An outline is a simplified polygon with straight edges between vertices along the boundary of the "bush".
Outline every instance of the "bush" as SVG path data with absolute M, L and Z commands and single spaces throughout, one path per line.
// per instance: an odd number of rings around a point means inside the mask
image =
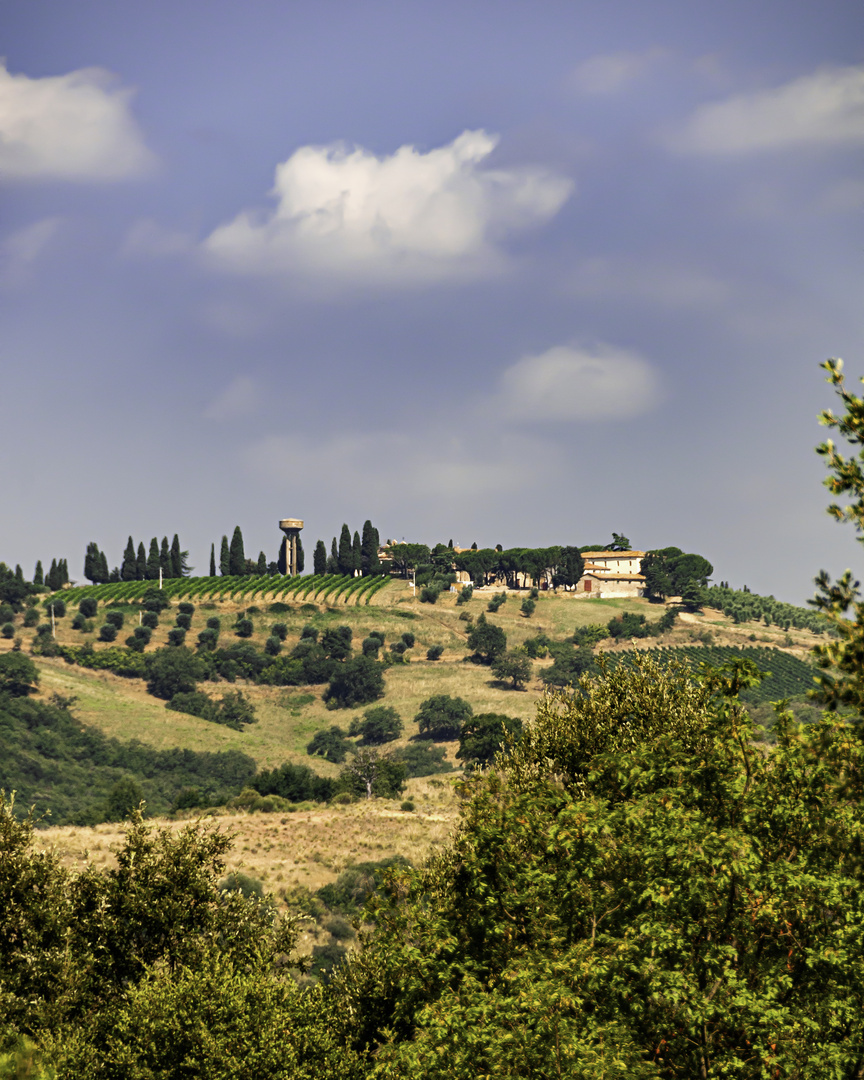
M 488 664 L 493 663 L 497 657 L 506 651 L 507 639 L 503 629 L 487 622 L 483 614 L 468 636 L 468 647 L 472 650 L 479 661 Z
M 52 606 L 55 619 L 59 619 L 65 617 L 66 613 L 66 606 L 64 601 L 59 598 L 53 598 L 45 601 L 44 607 L 49 617 L 50 617 Z
M 325 924 L 325 929 L 329 932 L 332 937 L 338 941 L 345 940 L 351 940 L 356 936 L 356 932 L 350 923 L 343 917 L 336 915 L 328 919 Z
M 308 744 L 306 749 L 309 756 L 320 756 L 335 764 L 342 764 L 352 746 L 345 731 L 338 726 L 332 725 L 329 729 L 321 730 L 315 733 L 312 739 Z
M 168 644 L 173 647 L 184 646 L 187 630 L 181 627 L 176 627 L 169 630 L 167 637 Z
M 282 642 L 277 636 L 272 635 L 266 639 L 264 649 L 265 653 L 269 656 L 278 656 L 282 648 Z
M 141 625 L 145 626 L 152 630 L 157 628 L 159 625 L 159 617 L 157 612 L 148 610 L 146 610 L 142 613 L 141 620 Z
M 145 649 L 145 642 L 141 639 L 134 636 L 134 634 L 129 636 L 125 639 L 125 644 L 127 648 L 135 652 L 143 653 Z
M 493 713 L 484 713 L 473 717 L 464 724 L 460 737 L 460 744 L 456 755 L 469 770 L 477 766 L 490 765 L 501 748 L 507 736 L 518 739 L 521 735 L 523 725 L 521 719 Z
M 206 693 L 195 690 L 176 693 L 167 704 L 167 708 L 176 711 L 208 720 L 214 708 L 214 702 Z
M 376 636 L 367 636 L 362 642 L 362 655 L 373 659 L 377 659 L 379 650 L 381 647 L 381 640 Z
M 269 605 L 268 612 L 276 614 L 282 614 L 290 611 L 290 606 L 284 602 L 278 601 Z
M 487 610 L 492 613 L 496 613 L 507 600 L 507 596 L 506 592 L 502 591 L 489 600 L 487 607 Z
M 117 636 L 117 628 L 115 625 L 107 623 L 100 627 L 99 634 L 99 640 L 105 642 L 113 642 Z
M 210 719 L 239 731 L 243 730 L 246 725 L 258 722 L 254 706 L 251 702 L 242 692 L 243 691 L 229 691 L 221 698 Z
M 561 686 L 566 686 L 576 682 L 582 675 L 596 670 L 596 664 L 590 648 L 583 646 L 573 649 L 566 645 L 557 645 L 549 649 L 555 660 L 552 666 L 543 671 L 541 676 L 546 685 Z
M 149 644 L 152 634 L 151 629 L 142 625 L 140 625 L 135 627 L 133 633 L 134 637 L 138 638 L 144 641 L 145 644 Z
M 536 601 L 530 598 L 528 598 L 522 601 L 520 610 L 523 616 L 529 618 L 533 615 L 536 608 Z
M 458 594 L 456 602 L 457 606 L 461 606 L 472 598 L 473 594 L 473 585 L 468 584 L 462 587 L 460 593 Z
M 438 661 L 442 656 L 444 649 L 444 645 L 436 645 L 429 648 L 426 655 L 427 660 L 434 661 Z
M 420 732 L 437 741 L 446 741 L 458 738 L 463 724 L 474 714 L 470 704 L 463 699 L 445 694 L 438 694 L 426 699 L 421 705 L 415 719 L 418 724 Z
M 411 743 L 392 752 L 392 759 L 404 765 L 409 777 L 425 777 L 445 772 L 452 771 L 452 765 L 447 761 L 445 748 L 427 741 Z
M 512 689 L 522 689 L 532 676 L 533 667 L 529 658 L 524 652 L 513 650 L 504 653 L 497 657 L 492 666 L 493 675 L 500 681 L 511 682 Z
M 181 602 L 178 606 L 179 612 L 184 615 L 191 616 L 194 614 L 195 609 L 195 605 L 190 602 Z
M 34 607 L 30 607 L 25 613 L 23 622 L 23 626 L 27 628 L 31 628 L 37 625 L 39 621 L 39 611 Z
M 247 638 L 251 637 L 254 631 L 254 627 L 252 621 L 246 618 L 242 618 L 237 620 L 234 627 L 234 632 L 237 637 L 243 638 Z
M 441 590 L 435 586 L 425 586 L 421 589 L 419 599 L 421 603 L 436 604 L 439 598 Z
M 81 615 L 88 619 L 95 617 L 98 609 L 98 603 L 96 599 L 91 597 L 85 597 L 80 601 L 78 610 Z
M 310 640 L 315 643 L 318 639 L 318 629 L 308 623 L 303 628 L 300 635 L 300 640 Z
M 219 882 L 219 889 L 224 892 L 237 892 L 247 899 L 263 900 L 264 890 L 262 883 L 257 879 L 241 872 L 231 872 Z
M 597 624 L 580 627 L 576 629 L 571 640 L 576 646 L 586 646 L 590 648 L 601 641 L 609 637 L 609 633 L 606 627 Z
M 527 656 L 533 659 L 541 659 L 547 657 L 550 640 L 545 633 L 542 633 L 528 639 L 523 643 L 523 648 Z
M 401 636 L 401 641 L 405 644 L 406 648 L 410 649 L 414 647 L 416 641 L 414 633 L 409 632 L 404 632 Z
M 141 606 L 147 611 L 157 613 L 170 608 L 170 601 L 165 592 L 154 586 L 147 589 L 141 600 Z
M 191 616 L 188 614 L 181 613 L 176 614 L 175 623 L 176 627 L 186 630 L 191 629 Z
M 325 655 L 332 660 L 340 661 L 345 660 L 351 655 L 351 645 L 353 634 L 350 626 L 342 626 L 335 628 L 326 629 L 321 636 L 320 643 Z
M 201 663 L 189 649 L 184 646 L 173 648 L 160 648 L 146 657 L 147 691 L 154 696 L 170 701 L 176 694 L 195 690 L 197 681 L 204 677 L 204 670 Z
M 365 744 L 382 744 L 397 739 L 402 732 L 404 726 L 401 718 L 394 708 L 387 706 L 377 706 L 363 713 L 363 720 L 352 722 L 350 734 L 359 734 Z
M 0 623 L 11 622 L 14 618 L 16 613 L 14 608 L 10 604 L 4 603 L 0 603 Z
M 286 641 L 288 629 L 286 624 L 280 622 L 274 624 L 271 628 L 271 635 L 277 638 L 281 642 Z
M 297 686 L 304 682 L 302 663 L 288 657 L 281 657 L 263 669 L 258 676 L 258 681 L 264 685 L 285 686 Z
M 209 616 L 206 622 L 206 628 L 216 631 L 217 636 L 221 629 L 221 619 L 217 616 Z
M 25 697 L 36 690 L 39 682 L 39 673 L 38 669 L 31 659 L 19 651 L 11 651 L 0 656 L 0 692 L 8 694 L 13 697 Z
M 124 623 L 124 616 L 123 612 L 115 610 L 110 610 L 104 613 L 104 618 L 106 623 L 113 626 L 118 630 L 122 628 Z
M 351 659 L 340 665 L 330 678 L 330 685 L 323 696 L 329 707 L 350 708 L 371 703 L 384 695 L 384 681 L 381 665 L 364 656 Z
M 307 766 L 287 763 L 273 770 L 263 770 L 252 781 L 253 788 L 263 795 L 276 795 L 291 802 L 300 802 L 308 800 L 321 802 L 329 800 L 333 795 L 335 786 L 333 780 L 320 776 Z
M 215 649 L 218 641 L 218 632 L 209 626 L 198 633 L 197 648 L 202 651 Z
M 409 800 L 404 800 L 400 805 L 400 809 L 404 812 L 413 812 L 415 809 L 415 805 L 413 801 Z
M 15 632 L 15 627 L 11 622 L 7 622 L 1 627 L 0 632 L 5 639 L 13 639 Z

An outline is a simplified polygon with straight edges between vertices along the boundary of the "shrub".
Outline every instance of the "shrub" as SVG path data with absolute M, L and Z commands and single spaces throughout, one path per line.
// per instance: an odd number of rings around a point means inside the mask
M 497 612 L 507 599 L 507 594 L 503 590 L 488 601 L 487 610 L 492 613 Z
M 145 649 L 145 643 L 143 639 L 136 637 L 134 634 L 129 636 L 125 639 L 125 644 L 127 648 L 135 652 L 143 653 Z
M 521 605 L 520 610 L 523 616 L 529 618 L 533 615 L 536 608 L 536 602 L 530 598 L 526 598 Z
M 325 922 L 325 928 L 336 941 L 353 939 L 356 935 L 356 932 L 350 923 L 344 918 L 335 914 Z
M 159 624 L 159 617 L 157 612 L 148 610 L 145 610 L 142 614 L 141 621 L 141 625 L 149 628 L 152 630 L 157 628 Z
M 521 689 L 530 680 L 533 669 L 530 658 L 523 652 L 514 649 L 498 656 L 493 663 L 492 670 L 496 679 L 505 682 L 511 682 L 512 689 Z
M 111 642 L 115 640 L 117 636 L 117 627 L 113 624 L 106 623 L 100 627 L 99 634 L 99 640 L 105 642 Z
M 251 637 L 254 631 L 254 627 L 252 621 L 246 618 L 238 619 L 234 627 L 234 632 L 237 637 L 243 638 L 247 638 Z
M 351 645 L 353 634 L 350 626 L 342 626 L 335 628 L 326 629 L 321 636 L 320 643 L 324 652 L 330 659 L 340 661 L 347 659 L 351 654 Z
M 309 756 L 320 756 L 335 764 L 342 764 L 352 746 L 345 731 L 334 724 L 329 729 L 319 730 L 308 744 L 306 749 Z
M 527 656 L 533 659 L 541 659 L 547 657 L 550 640 L 545 633 L 542 633 L 528 639 L 523 643 L 523 648 Z
M 66 606 L 64 600 L 58 598 L 54 598 L 45 601 L 44 607 L 50 618 L 52 606 L 55 619 L 63 618 L 66 614 Z
M 276 614 L 282 614 L 290 611 L 290 606 L 284 602 L 278 601 L 269 605 L 268 612 Z
M 444 649 L 444 645 L 436 645 L 429 648 L 426 655 L 427 660 L 434 661 L 438 661 L 442 656 Z
M 445 772 L 452 771 L 452 766 L 446 759 L 446 752 L 444 747 L 435 745 L 428 741 L 411 743 L 392 752 L 392 759 L 405 765 L 408 777 L 425 777 Z
M 14 618 L 16 613 L 14 608 L 10 604 L 4 603 L 0 603 L 0 623 L 11 622 Z
M 258 677 L 258 681 L 264 685 L 285 686 L 297 686 L 304 682 L 302 665 L 299 661 L 286 657 L 281 657 L 263 669 Z
M 596 665 L 592 652 L 586 645 L 573 649 L 564 644 L 549 648 L 555 660 L 551 667 L 542 672 L 542 679 L 547 685 L 566 686 L 576 682 L 582 675 L 596 670 Z
M 104 618 L 106 623 L 113 626 L 118 630 L 122 628 L 124 623 L 124 616 L 123 612 L 116 610 L 110 610 L 104 613 Z
M 286 641 L 288 629 L 286 624 L 280 622 L 274 624 L 271 628 L 271 635 L 277 638 L 281 642 Z
M 25 697 L 36 690 L 39 682 L 39 673 L 38 669 L 31 659 L 19 651 L 11 651 L 0 656 L 0 692 L 8 694 L 13 697 Z
M 80 602 L 78 610 L 81 615 L 89 619 L 96 616 L 98 608 L 98 601 L 92 597 L 85 597 Z
M 201 691 L 194 690 L 176 693 L 167 704 L 167 708 L 176 711 L 201 718 L 208 719 L 214 709 L 214 703 L 208 695 Z
M 468 637 L 468 647 L 472 650 L 479 661 L 488 664 L 494 663 L 495 659 L 506 651 L 507 639 L 503 629 L 487 622 L 484 615 L 481 615 Z
M 437 741 L 446 741 L 458 738 L 463 724 L 474 714 L 470 704 L 463 699 L 445 694 L 438 694 L 426 699 L 421 705 L 415 719 L 418 724 L 420 732 Z
M 168 644 L 173 647 L 184 646 L 187 630 L 181 627 L 176 627 L 169 630 L 167 637 Z
M 473 585 L 468 584 L 468 585 L 463 586 L 459 594 L 458 594 L 456 602 L 457 606 L 461 606 L 472 598 L 473 594 Z
M 282 642 L 279 637 L 272 635 L 265 640 L 264 650 L 267 655 L 275 657 L 281 652 L 282 646 Z
M 413 801 L 409 800 L 404 800 L 400 805 L 400 809 L 404 812 L 413 812 L 415 809 L 415 805 Z
M 184 602 L 179 603 L 178 608 L 180 613 L 187 616 L 193 616 L 195 609 L 195 605 L 190 602 Z
M 15 632 L 15 626 L 10 622 L 3 624 L 1 632 L 4 639 L 13 639 Z
M 141 625 L 134 627 L 133 634 L 134 636 L 143 640 L 144 642 L 149 644 L 152 634 L 152 630 L 148 627 Z
M 221 698 L 210 719 L 239 731 L 249 724 L 258 722 L 253 703 L 239 690 L 237 691 L 229 691 Z
M 39 621 L 39 613 L 35 606 L 27 609 L 24 616 L 23 623 L 24 627 L 31 628 L 37 625 Z
M 217 616 L 209 616 L 206 622 L 207 629 L 215 630 L 217 636 L 221 629 L 221 619 Z
M 147 611 L 158 613 L 170 607 L 170 600 L 164 591 L 154 586 L 147 589 L 141 600 L 141 606 Z
M 421 603 L 436 604 L 439 598 L 441 590 L 435 586 L 428 585 L 421 588 L 419 599 Z
M 175 623 L 176 627 L 186 630 L 191 629 L 191 616 L 188 614 L 180 613 L 176 616 Z
M 257 879 L 241 872 L 230 872 L 219 884 L 219 888 L 224 892 L 237 892 L 247 899 L 263 900 L 264 892 L 262 883 Z
M 364 656 L 351 659 L 340 665 L 330 678 L 330 684 L 324 694 L 324 699 L 330 707 L 345 707 L 349 708 L 371 703 L 384 695 L 384 682 L 381 665 Z
M 169 700 L 176 694 L 195 690 L 197 681 L 203 677 L 204 671 L 201 663 L 189 649 L 184 646 L 173 648 L 160 648 L 146 657 L 147 687 L 149 693 L 156 697 Z
M 403 730 L 403 722 L 397 711 L 393 707 L 383 705 L 374 707 L 366 711 L 359 722 L 352 722 L 350 734 L 359 734 L 365 744 L 382 744 L 397 739 Z
M 202 651 L 215 649 L 217 645 L 218 637 L 217 631 L 209 627 L 199 632 L 197 640 L 197 648 Z
M 362 642 L 362 655 L 377 659 L 378 653 L 382 643 L 380 639 L 376 636 L 367 636 Z
M 300 636 L 300 640 L 310 640 L 315 643 L 318 639 L 318 629 L 308 624 L 303 627 Z
M 407 648 L 406 644 L 402 640 L 390 644 L 390 652 L 396 656 L 401 658 L 404 653 L 406 652 Z
M 477 766 L 490 765 L 501 748 L 507 736 L 518 739 L 521 735 L 523 725 L 521 719 L 493 713 L 484 713 L 473 717 L 464 724 L 460 737 L 460 744 L 456 755 L 469 770 Z
M 410 649 L 414 647 L 416 639 L 414 634 L 410 632 L 405 632 L 401 635 L 401 639 L 407 648 Z

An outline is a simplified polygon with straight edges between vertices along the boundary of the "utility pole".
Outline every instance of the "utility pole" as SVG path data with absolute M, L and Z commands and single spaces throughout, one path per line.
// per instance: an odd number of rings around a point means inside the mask
M 52 602 L 50 605 L 51 618 L 52 632 L 52 637 L 56 639 L 56 628 L 54 612 L 54 605 Z

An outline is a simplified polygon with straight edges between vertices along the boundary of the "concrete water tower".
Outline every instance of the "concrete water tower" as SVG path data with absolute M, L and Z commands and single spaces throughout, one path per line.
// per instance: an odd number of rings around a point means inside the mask
M 303 520 L 297 519 L 281 519 L 278 525 L 285 535 L 283 543 L 282 560 L 287 575 L 293 576 L 298 573 L 297 562 L 297 546 L 300 532 L 303 528 L 304 524 Z

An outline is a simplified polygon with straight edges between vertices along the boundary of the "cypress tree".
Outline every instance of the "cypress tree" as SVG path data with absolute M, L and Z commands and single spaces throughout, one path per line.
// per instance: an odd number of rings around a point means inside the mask
M 323 575 L 326 573 L 327 559 L 326 548 L 323 540 L 318 539 L 313 554 L 313 573 L 316 575 Z
M 137 579 L 137 567 L 135 549 L 132 537 L 130 534 L 125 550 L 121 570 L 121 577 L 123 581 L 131 581 Z
M 141 541 L 138 546 L 136 558 L 136 580 L 146 580 L 147 576 L 147 557 L 143 541 Z
M 359 533 L 355 530 L 352 543 L 352 575 L 357 575 L 361 570 L 361 541 Z
M 371 521 L 367 520 L 364 524 L 361 541 L 361 570 L 364 576 L 371 575 L 377 575 L 380 571 L 380 561 L 378 556 L 379 540 L 379 534 L 377 529 L 373 527 Z
M 52 559 L 51 565 L 48 572 L 45 583 L 51 591 L 55 591 L 58 587 L 58 569 L 56 559 Z
M 296 572 L 298 575 L 303 573 L 305 566 L 305 557 L 302 542 L 298 534 L 296 548 Z
M 230 573 L 230 554 L 227 536 L 223 535 L 221 542 L 220 557 L 220 574 L 227 577 Z
M 339 566 L 337 550 L 337 542 L 334 536 L 331 543 L 331 550 L 326 563 L 326 574 L 335 574 L 339 573 Z
M 92 583 L 96 583 L 99 576 L 99 552 L 98 545 L 94 542 L 89 542 L 86 548 L 83 572 L 85 577 Z
M 60 576 L 59 587 L 61 587 L 69 582 L 68 564 L 65 558 L 58 561 L 58 569 Z
M 352 540 L 350 531 L 347 524 L 343 524 L 340 536 L 337 556 L 338 572 L 342 574 L 350 574 L 352 571 L 353 557 Z
M 162 537 L 159 559 L 159 564 L 164 578 L 171 577 L 171 553 L 167 537 Z
M 42 586 L 44 583 L 44 573 L 41 560 L 37 560 L 37 561 L 34 573 L 33 584 Z
M 280 545 L 277 557 L 277 569 L 278 573 L 283 575 L 287 574 L 286 543 L 283 541 Z
M 111 577 L 106 556 L 105 555 L 104 551 L 100 551 L 98 561 L 99 565 L 100 583 L 108 583 Z
M 16 564 L 15 569 L 15 579 L 23 584 L 24 580 L 23 571 L 20 564 Z
M 149 580 L 158 580 L 160 567 L 160 555 L 158 539 L 155 537 L 151 539 L 150 546 L 146 564 L 146 578 Z
M 215 543 L 211 543 L 210 566 L 209 577 L 216 577 L 215 547 Z
M 246 572 L 246 560 L 244 550 L 244 545 L 241 528 L 237 525 L 232 536 L 229 553 L 229 573 L 233 576 L 243 576 Z
M 172 542 L 170 552 L 170 572 L 169 576 L 173 578 L 180 578 L 184 576 L 183 571 L 183 561 L 178 534 L 175 533 Z
M 258 575 L 262 576 L 267 574 L 267 565 L 268 565 L 266 556 L 264 552 L 260 550 L 258 558 L 256 570 Z

